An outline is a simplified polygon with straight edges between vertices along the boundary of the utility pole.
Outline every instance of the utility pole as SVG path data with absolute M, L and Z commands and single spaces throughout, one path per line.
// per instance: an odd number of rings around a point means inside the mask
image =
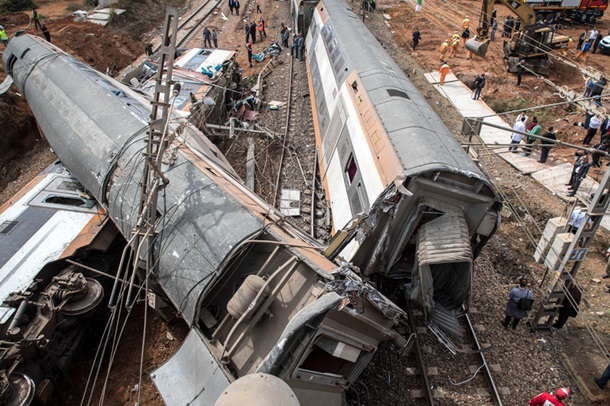
M 559 266 L 557 279 L 552 287 L 547 292 L 531 323 L 533 329 L 550 329 L 551 325 L 567 295 L 566 293 L 585 258 L 594 236 L 609 206 L 610 196 L 608 192 L 610 185 L 610 167 L 605 173 L 589 205 L 583 222 L 577 231 Z M 592 226 L 587 227 L 588 223 Z M 573 300 L 570 296 L 569 300 Z
M 139 215 L 137 223 L 132 232 L 132 245 L 135 257 L 134 268 L 131 278 L 127 298 L 127 308 L 130 309 L 133 305 L 134 299 L 131 293 L 137 268 L 145 269 L 147 278 L 155 262 L 153 247 L 156 234 L 155 226 L 157 218 L 157 211 L 158 193 L 170 182 L 161 171 L 163 157 L 168 145 L 168 131 L 172 105 L 170 104 L 173 69 L 179 14 L 177 8 L 168 8 L 166 13 L 162 43 L 160 47 L 159 68 L 155 79 L 156 83 L 152 103 L 152 108 L 147 135 L 145 152 L 143 153 L 145 161 L 142 180 L 140 184 L 140 199 L 138 211 Z M 179 83 L 174 88 L 173 93 L 179 93 Z M 163 67 L 167 67 L 164 76 Z

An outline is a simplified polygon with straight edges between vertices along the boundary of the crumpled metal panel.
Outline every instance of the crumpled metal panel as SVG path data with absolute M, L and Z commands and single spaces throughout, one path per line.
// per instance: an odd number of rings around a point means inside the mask
M 230 381 L 223 371 L 222 367 L 210 352 L 197 330 L 192 329 L 177 352 L 166 362 L 160 367 L 154 371 L 150 375 L 166 405 L 171 406 L 182 406 L 186 405 L 197 406 L 213 406 L 216 400 L 229 385 Z
M 463 215 L 456 213 L 448 213 L 433 220 L 423 225 L 418 232 L 417 239 L 418 250 L 417 257 L 417 271 L 413 273 L 410 295 L 411 299 L 419 301 L 429 312 L 434 309 L 435 301 L 441 301 L 443 306 L 451 310 L 458 308 L 468 300 L 471 289 L 473 268 L 473 259 L 467 225 Z
M 112 202 L 107 211 L 124 236 L 129 237 L 137 221 L 140 195 L 140 182 L 143 176 L 144 160 L 142 154 L 150 110 L 148 101 L 125 86 L 83 64 L 62 51 L 36 37 L 22 35 L 12 39 L 3 57 L 5 67 L 15 57 L 12 71 L 17 86 L 23 91 L 42 130 L 60 160 L 99 202 Z M 162 168 L 171 181 L 160 194 L 158 209 L 162 232 L 158 234 L 159 260 L 156 275 L 164 290 L 189 324 L 194 323 L 199 295 L 218 271 L 219 264 L 242 241 L 254 235 L 263 227 L 262 222 L 227 192 L 219 187 L 208 172 L 204 172 L 179 152 L 174 164 Z M 199 152 L 221 165 L 227 162 L 215 157 L 205 142 L 191 141 L 201 135 L 188 125 L 184 133 Z M 225 166 L 228 173 L 233 173 L 232 168 Z

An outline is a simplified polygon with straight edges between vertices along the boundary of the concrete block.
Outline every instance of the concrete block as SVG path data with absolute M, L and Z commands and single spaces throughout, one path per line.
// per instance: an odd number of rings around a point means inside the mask
M 425 327 L 416 327 L 416 333 L 419 334 L 426 334 L 428 331 L 429 330 Z
M 422 350 L 424 353 L 428 353 L 428 354 L 432 353 L 432 347 L 430 346 L 424 346 L 423 345 Z
M 428 375 L 431 376 L 435 376 L 439 375 L 438 368 L 436 367 L 429 367 L 428 370 Z
M 501 365 L 499 364 L 489 364 L 489 367 L 492 372 L 499 373 L 501 372 Z
M 556 217 L 549 220 L 546 225 L 540 240 L 534 254 L 534 258 L 537 263 L 542 263 L 552 245 L 551 242 L 555 240 L 556 235 L 563 231 L 567 222 L 567 219 L 562 217 Z
M 418 368 L 414 367 L 408 367 L 404 369 L 407 376 L 413 376 L 418 374 Z
M 410 391 L 411 398 L 414 399 L 420 399 L 425 397 L 424 394 L 423 390 L 415 389 L 414 389 Z
M 512 392 L 510 388 L 506 387 L 498 387 L 498 391 L 500 395 L 504 396 L 508 396 L 512 394 Z
M 477 396 L 482 397 L 490 397 L 491 395 L 486 389 L 482 388 L 475 388 L 475 392 Z
M 558 269 L 562 259 L 572 241 L 575 236 L 571 233 L 558 233 L 554 239 L 549 252 L 544 263 L 549 268 L 554 270 Z

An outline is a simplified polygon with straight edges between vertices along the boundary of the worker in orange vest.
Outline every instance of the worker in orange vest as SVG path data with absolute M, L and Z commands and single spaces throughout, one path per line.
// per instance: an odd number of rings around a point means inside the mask
M 443 61 L 443 63 L 439 70 L 440 74 L 440 77 L 439 82 L 441 86 L 444 84 L 445 79 L 447 75 L 450 71 L 450 68 L 446 61 Z
M 449 47 L 449 44 L 447 40 L 445 40 L 441 45 L 439 49 L 440 53 L 440 61 L 444 61 L 445 57 L 445 55 Z
M 449 54 L 449 58 L 453 57 L 451 56 L 456 56 L 457 51 L 459 44 L 459 34 L 456 38 L 455 34 L 452 38 L 451 43 L 451 49 Z

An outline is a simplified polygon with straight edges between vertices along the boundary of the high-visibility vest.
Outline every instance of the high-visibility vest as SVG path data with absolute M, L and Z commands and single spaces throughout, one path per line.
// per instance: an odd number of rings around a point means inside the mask
M 0 31 L 0 40 L 8 40 L 8 36 L 5 30 L 3 29 L 1 30 Z

